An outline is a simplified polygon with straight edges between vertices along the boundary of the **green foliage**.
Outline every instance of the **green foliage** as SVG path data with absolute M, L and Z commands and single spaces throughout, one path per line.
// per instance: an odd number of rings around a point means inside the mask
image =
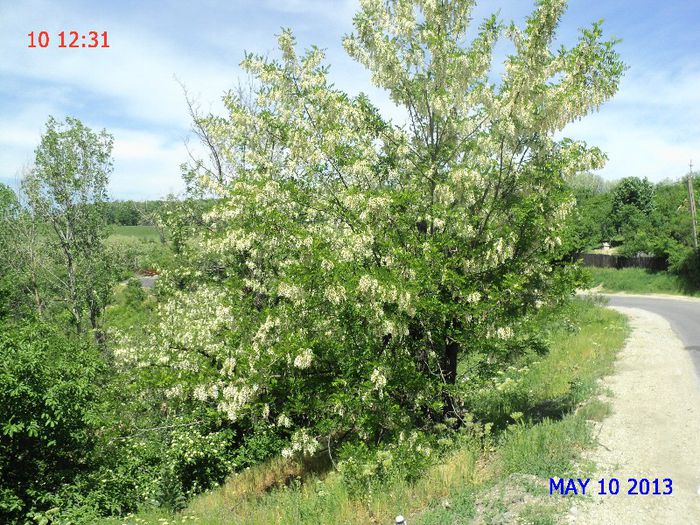
M 141 204 L 133 201 L 114 201 L 107 204 L 106 209 L 106 219 L 108 224 L 112 224 L 124 226 L 136 226 L 142 224 L 142 221 L 145 219 Z
M 598 247 L 605 241 L 616 241 L 623 244 L 617 249 L 619 255 L 636 256 L 639 252 L 666 258 L 669 264 L 669 272 L 678 277 L 678 283 L 661 287 L 670 290 L 692 290 L 700 288 L 700 266 L 693 247 L 686 180 L 664 181 L 654 187 L 649 181 L 632 177 L 620 181 L 612 191 L 597 192 L 595 183 L 591 189 L 591 181 L 573 181 L 570 185 L 577 198 L 577 207 L 568 220 L 563 242 L 570 253 L 579 252 Z M 642 291 L 649 288 L 630 282 L 628 291 Z M 656 281 L 677 281 L 673 276 L 657 276 Z M 633 275 L 629 272 L 620 274 L 619 282 L 623 276 Z M 700 185 L 700 177 L 695 176 L 695 184 Z M 620 289 L 617 284 L 610 284 L 616 289 Z M 605 275 L 613 276 L 614 272 Z
M 599 175 L 588 172 L 584 172 L 576 174 L 568 179 L 568 184 L 578 201 L 580 200 L 584 200 L 593 196 L 610 192 L 611 187 L 611 183 L 606 181 Z
M 165 468 L 161 475 L 161 482 L 156 497 L 159 506 L 171 512 L 176 512 L 185 508 L 187 500 L 183 491 L 180 479 L 172 469 Z
M 358 496 L 375 490 L 392 481 L 406 480 L 413 483 L 424 474 L 427 468 L 437 460 L 444 447 L 437 444 L 438 435 L 428 435 L 418 432 L 413 432 L 407 435 L 403 435 L 394 443 L 383 444 L 378 447 L 369 447 L 365 443 L 345 444 L 338 452 L 339 463 L 338 468 L 351 494 Z M 451 443 L 448 439 L 444 438 L 444 443 Z
M 612 220 L 617 232 L 625 238 L 631 237 L 632 232 L 639 231 L 649 219 L 654 207 L 654 186 L 646 179 L 640 179 L 636 177 L 628 177 L 623 179 L 616 185 L 612 197 Z
M 263 424 L 259 424 L 251 429 L 247 429 L 236 451 L 235 462 L 237 468 L 245 468 L 260 464 L 264 462 L 272 457 L 277 456 L 284 447 L 286 442 L 273 427 Z
M 588 196 L 582 195 L 577 195 L 577 206 L 568 219 L 563 241 L 567 251 L 571 253 L 582 252 L 592 248 L 598 248 L 602 242 L 611 240 L 614 235 L 614 227 L 612 219 L 612 196 L 610 192 Z
M 539 421 L 548 418 L 558 418 L 570 411 L 590 395 L 594 378 L 609 372 L 613 355 L 603 349 L 619 345 L 624 337 L 614 314 L 595 308 L 589 302 L 576 300 L 556 310 L 542 313 L 535 322 L 533 329 L 540 337 L 539 348 L 530 342 L 529 349 L 518 362 L 489 376 L 480 376 L 474 373 L 473 365 L 468 362 L 463 363 L 463 374 L 470 379 L 471 389 L 468 403 L 476 420 L 491 424 L 498 430 L 521 420 Z M 581 325 L 588 327 L 589 332 L 584 334 L 578 333 Z M 584 370 L 579 367 L 577 359 L 585 361 L 587 365 Z M 568 341 L 567 347 L 558 343 L 562 338 Z
M 593 302 L 576 300 L 560 314 L 542 318 L 541 327 L 552 350 L 531 365 L 520 387 L 526 392 L 533 389 L 529 407 L 522 407 L 525 417 L 516 417 L 504 431 L 485 437 L 484 426 L 474 424 L 469 432 L 453 433 L 452 449 L 442 455 L 436 435 L 417 436 L 409 454 L 397 454 L 398 447 L 385 444 L 377 448 L 359 445 L 355 451 L 348 445 L 347 457 L 356 460 L 345 466 L 340 475 L 333 473 L 322 479 L 309 479 L 305 484 L 291 483 L 270 489 L 270 483 L 260 484 L 259 477 L 275 469 L 278 461 L 245 471 L 231 478 L 224 486 L 194 499 L 183 513 L 174 517 L 146 512 L 119 522 L 134 525 L 141 520 L 156 524 L 160 518 L 178 523 L 197 520 L 211 525 L 244 523 L 254 525 L 280 521 L 303 524 L 331 523 L 358 524 L 390 522 L 398 512 L 407 516 L 410 523 L 439 524 L 461 523 L 492 497 L 491 487 L 508 480 L 511 473 L 536 473 L 546 476 L 571 474 L 582 465 L 580 451 L 592 443 L 592 427 L 584 422 L 589 414 L 587 399 L 595 393 L 598 379 L 611 371 L 616 354 L 622 347 L 626 334 L 624 316 L 608 309 L 599 308 Z M 576 384 L 576 412 L 572 415 L 570 406 L 558 416 L 539 421 L 527 416 L 537 412 L 545 401 L 555 404 L 571 389 Z M 401 471 L 404 467 L 412 473 L 422 469 L 416 479 L 406 483 Z M 415 450 L 420 445 L 431 447 L 431 460 L 424 463 L 426 455 Z M 383 483 L 373 480 L 372 472 L 388 481 Z
M 653 203 L 655 191 L 653 184 L 646 179 L 641 179 L 637 177 L 628 177 L 622 179 L 617 183 L 613 192 L 613 213 L 618 213 L 626 206 L 631 206 L 638 209 L 642 213 L 648 215 L 653 209 Z
M 681 279 L 684 292 L 693 291 L 697 292 L 700 288 L 700 252 L 691 251 L 687 250 L 679 250 L 681 253 L 671 253 L 669 257 L 670 263 L 670 270 L 677 274 Z
M 700 288 L 700 269 L 693 247 L 692 234 L 686 180 L 682 180 L 672 183 L 662 183 L 657 186 L 654 202 L 654 210 L 651 221 L 641 227 L 631 239 L 631 249 L 643 250 L 668 259 L 669 263 L 669 271 L 681 278 L 685 288 Z M 695 177 L 695 184 L 700 183 L 700 178 Z
M 3 408 L 0 417 L 0 520 L 6 523 L 21 523 L 27 513 L 47 510 L 55 504 L 57 494 L 90 466 L 90 459 L 95 439 L 93 432 L 100 380 L 104 372 L 104 367 L 99 355 L 92 347 L 79 341 L 69 341 L 47 326 L 27 324 L 20 327 L 2 323 L 0 333 L 0 404 Z
M 16 232 L 21 213 L 19 203 L 15 194 L 8 186 L 0 184 L 0 320 L 17 307 L 17 294 L 20 277 L 15 266 L 16 262 L 14 245 L 17 241 Z
M 141 283 L 138 279 L 134 278 L 130 278 L 126 283 L 126 287 L 123 293 L 125 302 L 127 306 L 139 305 L 144 302 L 146 298 L 146 294 Z
M 169 246 L 151 239 L 146 239 L 129 235 L 112 235 L 105 240 L 106 250 L 112 255 L 115 271 L 121 280 L 136 272 L 143 272 L 148 274 L 160 271 L 172 264 L 172 251 Z
M 167 239 L 174 253 L 179 255 L 185 250 L 187 241 L 203 226 L 203 216 L 211 210 L 213 203 L 208 200 L 201 198 L 201 195 L 195 195 L 181 200 L 170 194 L 167 200 L 162 203 L 155 218 L 155 223 L 160 233 L 162 239 Z

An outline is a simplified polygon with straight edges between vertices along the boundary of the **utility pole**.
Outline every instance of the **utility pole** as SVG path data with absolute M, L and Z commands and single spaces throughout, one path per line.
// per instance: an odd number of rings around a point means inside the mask
M 689 204 L 691 216 L 693 238 L 694 248 L 697 253 L 698 250 L 698 240 L 697 235 L 696 216 L 696 212 L 695 199 L 693 187 L 693 164 L 691 159 L 690 164 L 690 170 L 687 179 L 688 190 Z

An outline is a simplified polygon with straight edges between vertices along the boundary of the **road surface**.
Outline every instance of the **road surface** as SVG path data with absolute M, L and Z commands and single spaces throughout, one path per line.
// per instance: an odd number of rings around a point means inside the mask
M 700 525 L 700 394 L 700 301 L 683 298 L 610 295 L 610 305 L 629 317 L 630 335 L 615 364 L 615 372 L 603 380 L 602 397 L 610 403 L 611 414 L 593 429 L 599 446 L 585 455 L 597 466 L 592 483 L 614 478 L 620 481 L 620 493 L 613 495 L 592 494 L 574 500 L 568 521 L 577 525 L 621 524 L 650 525 Z M 630 479 L 669 480 L 673 492 L 665 496 L 628 494 Z
M 145 288 L 149 289 L 154 287 L 156 280 L 158 276 L 154 276 L 138 276 L 138 278 L 141 283 L 143 288 Z
M 610 306 L 638 308 L 660 315 L 666 319 L 685 346 L 695 366 L 696 373 L 700 376 L 700 300 L 681 297 L 675 299 L 665 296 L 661 298 L 650 296 L 629 296 L 613 294 L 609 295 L 602 294 L 609 299 Z

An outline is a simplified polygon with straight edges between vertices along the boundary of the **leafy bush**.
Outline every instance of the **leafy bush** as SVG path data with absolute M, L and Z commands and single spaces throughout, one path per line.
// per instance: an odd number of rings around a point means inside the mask
M 127 281 L 124 293 L 124 301 L 127 306 L 139 306 L 146 298 L 146 294 L 140 281 L 135 278 L 131 278 Z
M 70 484 L 82 473 L 91 468 L 90 458 L 95 440 L 93 424 L 95 420 L 94 410 L 99 396 L 99 385 L 103 372 L 103 363 L 96 350 L 84 343 L 67 339 L 46 326 L 31 324 L 12 326 L 6 323 L 0 329 L 0 417 L 0 521 L 7 523 L 19 523 L 27 513 L 45 510 L 56 504 L 56 495 L 65 484 Z
M 638 227 L 634 223 L 638 223 L 642 221 L 648 221 L 651 214 L 654 208 L 654 196 L 655 194 L 654 185 L 646 179 L 642 179 L 635 177 L 628 177 L 621 180 L 614 189 L 612 197 L 612 211 L 613 222 L 618 232 L 624 235 L 626 230 L 633 227 L 633 231 L 637 231 Z
M 683 280 L 683 287 L 684 291 L 688 292 L 700 290 L 700 253 L 687 249 L 682 251 L 680 256 L 675 254 L 671 255 L 669 269 L 679 275 Z
M 341 448 L 338 455 L 339 461 L 338 468 L 350 492 L 357 495 L 371 493 L 371 491 L 391 481 L 402 480 L 414 481 L 420 478 L 426 471 L 428 466 L 435 462 L 440 454 L 442 448 L 437 443 L 437 436 L 414 431 L 407 434 L 402 434 L 396 442 L 382 444 L 376 447 L 369 447 L 366 443 L 346 444 Z

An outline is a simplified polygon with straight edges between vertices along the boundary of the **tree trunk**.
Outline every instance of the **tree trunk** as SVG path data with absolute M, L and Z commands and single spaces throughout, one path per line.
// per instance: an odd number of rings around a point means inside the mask
M 457 416 L 454 396 L 450 391 L 450 387 L 454 386 L 456 382 L 458 359 L 458 355 L 460 347 L 459 343 L 447 335 L 445 337 L 443 358 L 441 360 L 441 370 L 445 386 L 443 399 L 443 417 L 448 418 Z M 446 327 L 446 332 L 449 333 L 450 323 Z
M 66 266 L 68 277 L 68 283 L 70 300 L 71 302 L 70 309 L 75 321 L 75 326 L 77 334 L 82 334 L 82 311 L 80 307 L 80 301 L 78 295 L 76 273 L 71 254 L 66 248 L 65 253 L 67 262 Z
M 456 381 L 459 345 L 460 344 L 452 339 L 448 338 L 445 344 L 445 350 L 443 364 L 443 374 L 445 383 L 449 385 L 454 385 Z

